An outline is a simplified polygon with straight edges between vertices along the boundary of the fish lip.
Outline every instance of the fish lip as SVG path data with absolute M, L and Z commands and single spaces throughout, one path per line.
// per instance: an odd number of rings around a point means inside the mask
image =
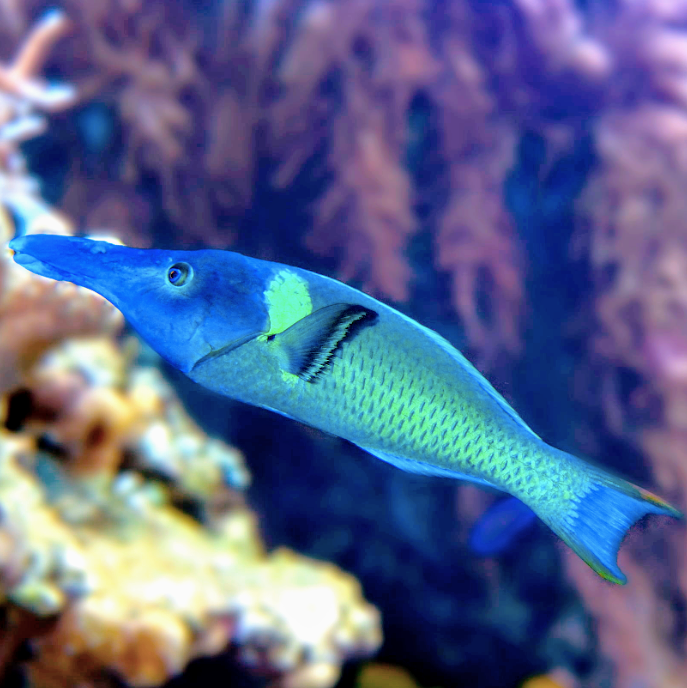
M 13 258 L 14 262 L 34 273 L 50 279 L 61 280 L 69 280 L 69 274 L 53 265 L 37 258 L 29 253 L 11 246 L 13 242 L 10 241 L 9 248 L 14 251 Z
M 79 275 L 75 275 L 69 271 L 34 256 L 31 252 L 24 249 L 22 245 L 24 239 L 33 235 L 24 235 L 26 236 L 16 237 L 9 242 L 7 246 L 10 250 L 14 252 L 12 257 L 15 263 L 40 276 L 59 281 L 69 281 L 90 288 L 90 284 L 93 276 L 85 272 L 80 272 Z
M 10 246 L 11 250 L 14 252 L 12 257 L 17 264 L 21 265 L 26 267 L 32 264 L 41 264 L 41 262 L 30 254 L 14 249 Z

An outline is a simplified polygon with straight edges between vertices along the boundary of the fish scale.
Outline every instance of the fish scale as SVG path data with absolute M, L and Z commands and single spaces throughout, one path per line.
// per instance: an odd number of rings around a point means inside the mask
M 648 513 L 681 516 L 678 511 L 652 493 L 549 445 L 535 435 L 509 405 L 458 351 L 435 333 L 388 306 L 348 286 L 311 272 L 223 251 L 175 251 L 135 249 L 71 237 L 33 235 L 12 240 L 15 262 L 44 277 L 73 282 L 98 292 L 120 309 L 133 327 L 167 361 L 206 388 L 247 403 L 270 409 L 351 441 L 381 459 L 408 471 L 465 479 L 496 486 L 522 500 L 598 573 L 617 584 L 627 581 L 617 565 L 617 552 L 632 523 Z
M 570 509 L 588 491 L 589 481 L 586 473 L 574 470 L 574 457 L 552 460 L 550 447 L 507 417 L 496 422 L 484 411 L 493 411 L 490 397 L 480 388 L 470 388 L 467 394 L 464 380 L 454 371 L 446 375 L 445 365 L 440 365 L 443 375 L 432 374 L 431 361 L 415 359 L 412 347 L 399 346 L 400 335 L 394 322 L 381 325 L 388 330 L 382 340 L 396 342 L 394 347 L 381 346 L 365 332 L 343 347 L 331 363 L 331 368 L 313 383 L 306 383 L 311 403 L 305 404 L 302 397 L 288 410 L 289 415 L 306 422 L 323 408 L 327 409 L 329 432 L 344 436 L 364 448 L 456 472 L 468 478 L 477 477 L 524 500 L 548 522 L 556 511 L 561 509 L 560 498 L 555 498 L 557 484 L 569 484 L 565 508 Z M 367 383 L 367 403 L 358 400 L 362 385 L 355 383 L 362 379 Z M 435 355 L 440 359 L 448 358 L 443 350 L 436 350 Z M 411 374 L 418 368 L 428 373 L 421 377 Z M 411 379 L 412 384 L 402 385 L 406 378 Z M 391 421 L 401 415 L 398 424 Z M 290 390 L 284 389 L 285 399 Z
M 384 351 L 374 344 L 368 345 L 362 335 L 343 348 L 340 355 L 335 358 L 327 375 L 313 382 L 313 401 L 316 406 L 327 400 L 336 402 L 328 407 L 328 414 L 334 414 L 350 436 L 355 432 L 355 442 L 364 446 L 373 446 L 382 451 L 469 473 L 486 474 L 499 487 L 510 490 L 519 487 L 511 478 L 510 464 L 517 462 L 521 454 L 535 452 L 534 443 L 515 432 L 509 437 L 498 431 L 491 434 L 486 424 L 478 418 L 478 408 L 471 414 L 457 387 L 458 380 L 441 379 L 431 375 L 414 379 L 411 384 L 405 384 L 413 367 L 418 368 L 418 363 L 401 349 L 390 347 Z M 354 381 L 363 379 L 367 382 L 367 402 L 358 403 L 358 394 L 362 386 Z M 516 445 L 520 451 L 513 453 L 505 448 Z M 491 454 L 491 461 L 485 466 L 487 454 Z M 427 361 L 422 361 L 421 366 L 427 369 Z M 489 451 L 489 445 L 495 445 L 495 450 Z

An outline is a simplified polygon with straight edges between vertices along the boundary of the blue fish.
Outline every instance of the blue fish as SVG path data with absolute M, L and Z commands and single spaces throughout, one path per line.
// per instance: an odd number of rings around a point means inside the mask
M 98 292 L 116 306 L 139 333 L 165 360 L 206 388 L 244 402 L 272 410 L 351 441 L 382 460 L 414 473 L 457 478 L 505 491 L 525 503 L 595 571 L 616 584 L 627 581 L 617 565 L 617 551 L 629 527 L 648 512 L 679 517 L 679 511 L 651 493 L 543 442 L 463 356 L 439 335 L 370 296 L 337 281 L 308 271 L 218 250 L 184 251 L 135 249 L 82 238 L 34 235 L 15 238 L 10 245 L 16 262 L 35 273 L 58 280 L 67 280 Z

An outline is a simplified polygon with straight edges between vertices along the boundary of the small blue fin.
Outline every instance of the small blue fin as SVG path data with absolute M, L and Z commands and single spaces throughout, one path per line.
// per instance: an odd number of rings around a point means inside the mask
M 511 548 L 531 525 L 538 521 L 535 512 L 517 498 L 509 496 L 497 501 L 486 509 L 473 526 L 468 539 L 468 545 L 473 554 L 484 557 L 494 556 Z
M 596 481 L 592 488 L 577 503 L 573 510 L 557 513 L 554 521 L 546 520 L 549 526 L 600 576 L 614 583 L 625 584 L 628 580 L 617 565 L 617 556 L 619 548 L 630 527 L 643 516 L 652 513 L 682 518 L 681 512 L 650 492 L 597 469 L 592 474 Z

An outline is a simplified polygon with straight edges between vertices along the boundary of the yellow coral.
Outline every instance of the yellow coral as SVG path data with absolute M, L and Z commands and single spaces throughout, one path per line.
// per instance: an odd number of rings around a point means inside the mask
M 569 680 L 566 680 L 563 672 L 558 672 L 554 674 L 548 674 L 532 677 L 522 683 L 521 688 L 570 688 L 570 684 Z
M 46 459 L 28 452 L 25 443 L 5 434 L 0 439 L 0 500 L 5 514 L 0 535 L 15 544 L 0 571 L 1 588 L 10 599 L 39 616 L 60 613 L 54 627 L 35 641 L 37 655 L 29 670 L 37 686 L 90 685 L 103 669 L 113 671 L 133 686 L 152 686 L 181 671 L 194 655 L 220 652 L 231 640 L 237 644 L 242 661 L 286 673 L 301 668 L 307 655 L 309 663 L 336 665 L 338 657 L 374 649 L 379 642 L 377 613 L 361 600 L 359 584 L 330 565 L 316 563 L 281 549 L 268 557 L 260 546 L 253 516 L 245 509 L 232 510 L 211 532 L 167 504 L 160 492 L 150 492 L 145 483 L 125 473 L 106 490 L 93 492 L 53 468 L 51 485 L 43 487 L 35 475 L 47 472 Z
M 418 684 L 410 675 L 407 671 L 399 667 L 377 663 L 370 663 L 365 666 L 358 677 L 356 684 L 356 688 L 418 688 Z
M 186 413 L 171 387 L 155 367 L 131 366 L 132 346 L 121 348 L 108 337 L 72 339 L 52 348 L 25 376 L 19 391 L 29 395 L 29 408 L 23 409 L 22 431 L 37 437 L 46 436 L 60 447 L 70 475 L 110 481 L 120 469 L 126 453 L 139 469 L 151 472 L 174 484 L 176 492 L 202 500 L 216 499 L 229 488 L 244 489 L 248 484 L 249 478 L 240 453 L 219 440 L 208 438 Z

